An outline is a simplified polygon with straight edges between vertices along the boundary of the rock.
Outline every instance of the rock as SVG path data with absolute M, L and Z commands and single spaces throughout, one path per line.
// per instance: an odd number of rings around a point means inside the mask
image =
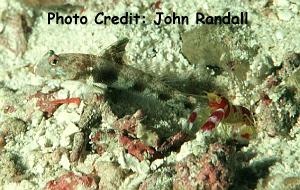
M 45 190 L 72 189 L 83 189 L 94 190 L 98 189 L 95 180 L 92 176 L 88 175 L 76 175 L 72 172 L 69 172 L 65 174 L 54 180 L 49 181 L 46 186 L 45 189 Z
M 287 0 L 274 0 L 274 3 L 273 1 L 274 5 L 282 7 L 288 7 L 290 4 L 291 3 Z
M 220 75 L 225 70 L 233 73 L 238 79 L 242 80 L 246 80 L 246 74 L 249 70 L 249 60 L 257 54 L 258 45 L 251 43 L 253 37 L 251 32 L 242 29 L 232 28 L 225 26 L 213 26 L 206 25 L 199 27 L 195 28 L 182 34 L 182 53 L 189 61 L 193 65 L 197 68 L 200 68 L 196 71 L 200 74 L 198 76 L 202 80 L 209 77 L 206 75 Z
M 172 189 L 172 175 L 170 171 L 167 171 L 166 169 L 163 171 L 155 172 L 147 177 L 139 187 L 139 190 L 148 190 L 165 189 Z
M 23 0 L 23 4 L 24 2 L 27 6 L 32 7 L 48 7 L 61 6 L 66 4 L 66 0 Z
M 6 145 L 5 136 L 6 135 L 0 134 L 0 150 Z
M 188 59 L 191 64 L 200 65 L 204 67 L 206 67 L 206 65 L 215 65 L 219 64 L 221 59 L 222 55 L 228 53 L 228 49 L 217 41 L 217 40 L 213 38 L 215 33 L 218 28 L 214 26 L 209 26 L 205 25 L 186 32 L 182 34 L 182 42 L 183 40 L 182 48 L 182 52 L 184 56 Z
M 280 20 L 284 21 L 288 21 L 294 16 L 292 11 L 288 9 L 281 9 L 283 10 L 278 10 L 277 15 Z
M 215 190 L 220 189 L 226 189 L 229 187 L 230 183 L 233 178 L 234 174 L 233 164 L 234 160 L 234 149 L 217 143 L 213 143 L 207 153 L 201 156 L 190 155 L 175 165 L 176 174 L 175 178 L 173 182 L 173 189 L 177 190 L 178 189 L 211 189 Z
M 13 137 L 19 135 L 17 134 L 25 133 L 27 131 L 27 127 L 26 123 L 22 120 L 18 118 L 9 118 L 0 124 L 0 129 L 2 132 L 3 133 L 8 135 L 12 135 Z
M 97 173 L 100 178 L 99 187 L 99 189 L 118 189 L 123 182 L 125 178 L 125 171 L 121 169 L 118 165 L 110 162 L 104 162 L 100 161 L 95 163 L 95 169 Z

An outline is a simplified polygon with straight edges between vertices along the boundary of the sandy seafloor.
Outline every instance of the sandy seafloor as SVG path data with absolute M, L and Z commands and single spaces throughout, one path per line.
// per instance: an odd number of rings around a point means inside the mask
M 69 5 L 65 6 L 63 1 L 54 1 L 55 8 L 51 7 L 51 1 L 43 0 L 27 0 L 27 6 L 16 0 L 0 0 L 0 7 L 0 135 L 0 189 L 43 189 L 50 180 L 54 180 L 71 171 L 78 176 L 93 175 L 93 181 L 88 185 L 82 185 L 80 177 L 71 179 L 75 183 L 74 187 L 86 189 L 215 189 L 300 189 L 300 133 L 299 100 L 300 28 L 300 0 L 268 0 L 256 1 L 244 0 L 224 1 L 218 0 L 162 1 L 153 6 L 154 1 L 140 1 L 120 0 L 105 2 L 89 0 L 66 0 Z M 69 157 L 71 152 L 74 134 L 80 130 L 77 125 L 86 106 L 82 101 L 79 106 L 75 104 L 61 105 L 50 118 L 44 117 L 41 109 L 36 105 L 38 97 L 33 95 L 39 91 L 46 93 L 57 87 L 61 87 L 55 98 L 60 99 L 71 97 L 88 97 L 92 91 L 86 86 L 92 82 L 67 81 L 39 76 L 34 72 L 34 67 L 47 51 L 51 49 L 58 53 L 83 53 L 100 55 L 104 49 L 125 36 L 130 40 L 126 48 L 126 63 L 157 78 L 167 78 L 174 81 L 192 76 L 199 81 L 209 81 L 214 85 L 203 87 L 206 91 L 215 91 L 227 97 L 233 104 L 245 106 L 255 114 L 255 133 L 247 145 L 231 154 L 238 154 L 249 159 L 236 159 L 233 167 L 224 164 L 217 168 L 220 157 L 210 158 L 207 152 L 209 145 L 205 139 L 212 135 L 211 144 L 222 144 L 225 134 L 208 134 L 198 131 L 195 139 L 184 143 L 178 151 L 152 162 L 145 159 L 141 161 L 129 154 L 117 141 L 107 142 L 111 145 L 100 154 L 90 148 L 85 151 L 85 159 L 71 162 Z M 173 11 L 180 15 L 190 15 L 190 25 L 166 25 L 156 26 L 150 23 L 133 25 L 96 25 L 91 22 L 86 25 L 65 25 L 47 24 L 47 11 L 58 10 L 61 15 L 66 14 L 80 13 L 87 16 L 90 22 L 98 11 L 103 11 L 109 15 L 120 15 L 127 11 L 143 14 L 149 23 L 155 16 L 155 9 L 169 14 Z M 222 15 L 229 11 L 236 13 L 247 10 L 250 23 L 246 26 L 218 26 L 214 28 L 192 24 L 194 15 L 198 10 L 206 15 Z M 166 118 L 174 118 L 179 126 L 185 122 L 191 109 L 182 110 L 174 104 L 174 113 L 166 113 L 152 123 L 159 130 L 173 131 L 172 125 Z M 112 128 L 113 123 L 118 119 L 116 115 L 103 109 L 102 118 L 98 127 L 106 129 Z M 187 157 L 193 153 L 195 163 L 205 152 L 210 162 L 200 161 L 200 166 L 191 166 Z M 130 109 L 123 108 L 125 114 L 134 114 Z M 197 109 L 207 109 L 201 102 Z M 210 169 L 205 168 L 207 163 L 212 163 Z M 41 2 L 40 8 L 32 5 Z M 180 116 L 176 115 L 175 111 L 181 112 Z M 59 187 L 63 189 L 63 182 Z

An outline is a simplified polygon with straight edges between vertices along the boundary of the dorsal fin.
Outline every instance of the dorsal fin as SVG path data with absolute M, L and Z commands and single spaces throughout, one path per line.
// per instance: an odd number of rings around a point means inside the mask
M 112 60 L 116 63 L 118 64 L 122 64 L 123 60 L 123 56 L 125 51 L 125 48 L 129 40 L 128 38 L 124 38 L 120 40 L 119 40 L 104 50 L 104 53 L 100 56 L 106 59 Z

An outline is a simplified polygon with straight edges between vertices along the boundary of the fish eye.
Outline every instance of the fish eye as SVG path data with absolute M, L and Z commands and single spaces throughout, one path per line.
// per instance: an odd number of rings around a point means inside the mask
M 58 60 L 56 59 L 51 59 L 53 60 L 49 60 L 49 63 L 54 66 L 58 63 Z
M 54 50 L 49 50 L 47 53 L 48 56 L 50 57 L 55 54 Z
M 58 54 L 57 56 L 53 50 L 49 50 L 47 53 L 48 58 L 48 62 L 49 64 L 55 66 L 58 62 L 59 58 Z

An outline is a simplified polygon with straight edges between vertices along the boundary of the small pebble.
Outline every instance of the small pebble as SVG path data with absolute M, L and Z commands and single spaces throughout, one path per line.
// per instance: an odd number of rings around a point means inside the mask
M 14 136 L 15 136 L 22 133 L 26 132 L 27 128 L 26 123 L 22 120 L 18 118 L 8 118 L 8 119 L 1 123 L 0 126 L 1 131 L 5 131 L 10 134 Z
M 52 152 L 51 156 L 52 154 L 52 158 L 51 161 L 55 164 L 59 163 L 59 161 L 60 161 L 63 154 L 66 154 L 68 158 L 68 152 L 66 148 L 57 148 Z
M 292 10 L 291 12 L 289 9 L 282 9 L 284 10 L 279 10 L 277 13 L 278 18 L 283 21 L 289 21 L 293 16 Z
M 277 40 L 281 40 L 284 39 L 284 35 L 283 31 L 279 30 L 278 29 L 275 33 L 275 35 Z
M 294 4 L 293 3 L 290 7 L 290 10 L 295 14 L 297 14 L 299 10 L 298 6 Z
M 28 6 L 31 7 L 35 7 L 44 8 L 56 6 L 63 6 L 65 4 L 65 0 L 23 0 L 23 3 Z
M 287 0 L 274 0 L 274 5 L 276 5 L 282 7 L 288 7 L 290 4 L 291 3 Z
M 0 22 L 0 32 L 1 34 L 4 30 L 5 26 L 4 24 Z
M 62 133 L 62 137 L 67 137 L 72 135 L 80 131 L 78 127 L 73 123 L 71 122 L 67 122 L 68 124 Z
M 5 140 L 5 136 L 2 134 L 0 134 L 0 149 L 1 151 L 2 147 L 3 149 L 6 144 Z
M 69 161 L 68 156 L 65 154 L 64 153 L 61 157 L 60 161 L 59 162 L 59 163 L 64 169 L 69 170 L 70 169 L 70 165 L 71 165 Z

